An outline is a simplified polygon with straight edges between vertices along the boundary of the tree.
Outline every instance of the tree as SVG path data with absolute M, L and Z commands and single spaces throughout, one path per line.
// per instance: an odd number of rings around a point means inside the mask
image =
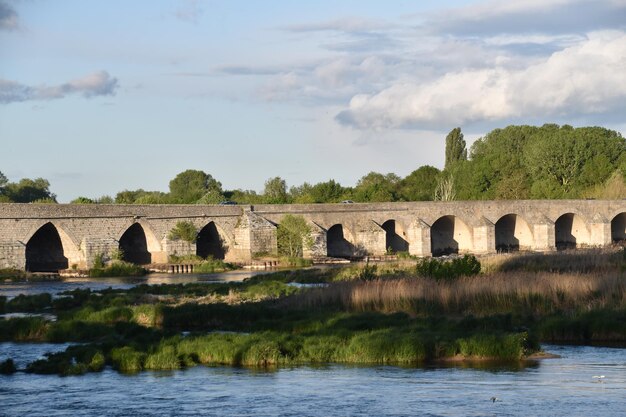
M 326 203 L 339 202 L 344 199 L 348 195 L 349 190 L 343 187 L 338 183 L 331 179 L 329 181 L 316 184 L 311 187 L 310 194 L 314 203 Z
M 353 191 L 353 197 L 356 201 L 365 202 L 386 202 L 395 201 L 397 188 L 397 187 L 401 179 L 395 174 L 391 173 L 385 175 L 374 172 L 370 172 L 359 180 Z
M 452 201 L 456 199 L 454 175 L 452 174 L 442 174 L 439 178 L 434 194 L 433 199 L 436 201 Z
M 464 140 L 464 136 L 461 132 L 460 126 L 452 130 L 446 137 L 445 162 L 445 169 L 449 168 L 454 164 L 459 161 L 463 161 L 467 160 L 467 154 L 466 143 Z
M 434 193 L 441 171 L 434 167 L 426 165 L 419 168 L 400 181 L 398 188 L 398 198 L 405 201 L 425 201 L 433 199 Z
M 25 178 L 16 183 L 7 183 L 4 189 L 4 193 L 11 201 L 21 203 L 28 203 L 38 201 L 52 202 L 56 203 L 56 195 L 49 191 L 50 183 L 46 180 L 42 178 L 31 179 Z
M 286 181 L 279 177 L 269 178 L 265 183 L 264 194 L 265 202 L 269 204 L 284 204 L 288 202 L 288 198 L 287 187 Z
M 77 198 L 71 201 L 70 204 L 95 204 L 95 201 L 89 198 L 80 196 L 80 197 Z
M 299 204 L 308 204 L 315 203 L 314 196 L 313 198 L 312 192 L 313 186 L 306 182 L 299 186 L 292 186 L 289 191 L 290 198 L 294 203 Z
M 8 178 L 0 171 L 0 193 L 1 195 L 4 191 L 4 188 L 8 182 Z
M 313 240 L 311 236 L 311 229 L 304 218 L 305 217 L 287 214 L 283 216 L 277 228 L 277 240 L 278 254 L 290 257 L 303 257 L 304 248 L 310 248 L 313 244 Z
M 199 170 L 187 170 L 180 173 L 173 179 L 172 179 L 169 184 L 171 202 L 185 204 L 195 203 L 209 192 L 213 192 L 222 195 L 221 183 L 214 179 L 211 175 Z

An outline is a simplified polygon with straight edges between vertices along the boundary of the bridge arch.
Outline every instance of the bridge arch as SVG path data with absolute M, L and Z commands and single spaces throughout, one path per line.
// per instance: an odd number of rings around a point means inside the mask
M 386 234 L 386 241 L 385 246 L 386 250 L 390 250 L 395 253 L 400 252 L 409 252 L 409 244 L 405 237 L 405 233 L 400 223 L 393 219 L 384 222 L 381 227 L 385 230 Z
M 576 248 L 589 243 L 590 241 L 590 233 L 585 220 L 581 215 L 570 212 L 562 215 L 555 221 L 555 244 L 558 249 Z
M 522 250 L 530 250 L 534 245 L 534 241 L 533 234 L 529 225 L 522 217 L 513 213 L 502 216 L 495 224 L 495 240 L 496 250 L 505 252 Z
M 353 242 L 353 234 L 342 224 L 336 224 L 327 229 L 327 256 L 332 257 L 352 257 L 356 252 L 356 247 Z
M 215 222 L 211 221 L 202 228 L 198 233 L 196 243 L 196 255 L 206 259 L 209 255 L 215 259 L 224 260 L 227 250 L 225 235 L 217 225 Z
M 26 266 L 26 270 L 32 272 L 56 272 L 69 267 L 70 262 L 74 262 L 78 252 L 78 247 L 64 230 L 60 227 L 51 222 L 46 222 L 31 233 L 27 241 L 25 250 Z
M 436 220 L 431 227 L 431 249 L 433 256 L 438 256 L 455 253 L 470 251 L 472 250 L 472 232 L 470 228 L 467 224 L 457 217 L 453 215 L 445 215 Z
M 160 245 L 153 232 L 148 226 L 139 222 L 135 222 L 124 231 L 119 239 L 119 247 L 123 254 L 123 260 L 140 265 L 150 264 L 152 261 L 152 254 L 160 251 Z
M 616 215 L 611 221 L 611 240 L 614 242 L 626 242 L 626 212 L 623 212 Z

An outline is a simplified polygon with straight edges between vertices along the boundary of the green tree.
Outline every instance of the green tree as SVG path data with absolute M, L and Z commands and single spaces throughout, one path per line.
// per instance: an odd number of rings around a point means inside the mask
M 31 179 L 25 178 L 16 183 L 7 183 L 4 189 L 4 193 L 11 201 L 21 203 L 26 203 L 38 201 L 47 201 L 56 202 L 56 196 L 49 191 L 50 183 L 46 180 L 42 178 Z
M 70 204 L 95 204 L 95 201 L 89 198 L 80 196 L 80 197 L 77 198 L 71 201 Z
M 290 198 L 294 203 L 299 204 L 307 204 L 316 203 L 312 193 L 313 186 L 306 182 L 299 186 L 292 186 L 289 191 Z
M 533 137 L 529 139 L 524 149 L 524 161 L 528 172 L 533 182 L 531 198 L 548 198 L 579 197 L 586 189 L 604 182 L 619 165 L 621 159 L 626 151 L 626 143 L 619 133 L 607 129 L 595 127 L 576 128 L 566 125 L 560 127 L 556 125 L 544 125 Z
M 214 179 L 211 175 L 199 170 L 187 170 L 180 173 L 173 179 L 169 182 L 170 195 L 172 202 L 176 203 L 185 204 L 195 203 L 208 193 L 210 192 L 222 194 L 221 183 Z
M 264 195 L 264 199 L 266 203 L 271 204 L 284 204 L 288 202 L 289 197 L 287 191 L 287 185 L 285 180 L 279 177 L 274 177 L 269 179 L 265 182 Z
M 283 216 L 277 228 L 277 240 L 278 254 L 290 257 L 302 257 L 304 248 L 309 248 L 314 244 L 311 235 L 311 229 L 304 218 L 305 217 L 287 214 Z
M 398 199 L 406 201 L 425 201 L 432 200 L 439 176 L 441 172 L 440 170 L 434 167 L 426 165 L 419 168 L 411 173 L 400 181 L 398 187 Z
M 467 154 L 466 143 L 464 140 L 464 136 L 462 132 L 460 126 L 452 130 L 446 137 L 445 160 L 445 169 L 449 168 L 454 164 L 459 161 L 463 161 L 467 160 Z
M 252 190 L 246 190 L 236 189 L 238 190 L 228 191 L 224 192 L 224 196 L 231 201 L 240 204 L 259 204 L 263 202 L 263 196 L 259 195 L 256 191 Z
M 349 196 L 350 190 L 341 186 L 340 184 L 331 179 L 331 180 L 313 185 L 310 190 L 310 195 L 314 203 L 328 203 L 339 202 Z
M 374 172 L 370 172 L 359 180 L 352 194 L 355 201 L 364 202 L 388 202 L 395 201 L 398 186 L 400 179 L 396 174 L 390 173 L 385 175 Z

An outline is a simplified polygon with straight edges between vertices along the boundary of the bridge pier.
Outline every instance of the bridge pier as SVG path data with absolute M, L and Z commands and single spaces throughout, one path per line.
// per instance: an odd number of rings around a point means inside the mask
M 589 225 L 590 239 L 589 244 L 593 246 L 606 246 L 612 244 L 612 233 L 611 222 L 605 217 L 600 214 L 597 214 L 593 216 Z
M 409 226 L 406 233 L 409 244 L 409 253 L 412 255 L 422 257 L 431 256 L 431 228 L 422 219 L 416 218 Z

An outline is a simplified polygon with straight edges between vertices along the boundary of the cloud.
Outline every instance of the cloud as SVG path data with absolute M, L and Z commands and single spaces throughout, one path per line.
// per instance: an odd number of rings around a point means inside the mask
M 621 29 L 626 28 L 626 1 L 622 0 L 599 1 L 595 0 L 532 0 L 505 2 L 492 0 L 459 8 L 441 11 L 426 17 L 424 27 L 435 33 L 459 36 L 487 36 L 491 34 L 520 33 L 583 33 L 591 31 L 610 29 Z
M 362 129 L 378 129 L 446 125 L 537 117 L 558 117 L 566 115 L 593 114 L 612 111 L 626 106 L 626 31 L 604 31 L 589 34 L 588 39 L 575 45 L 555 52 L 547 58 L 522 68 L 511 68 L 499 66 L 450 72 L 425 83 L 415 79 L 408 82 L 397 82 L 375 94 L 356 94 L 350 101 L 348 108 L 337 115 L 336 119 L 343 124 Z
M 117 78 L 112 77 L 105 71 L 99 71 L 81 78 L 69 81 L 69 82 L 54 86 L 38 86 L 34 87 L 21 84 L 14 81 L 0 79 L 0 103 L 5 104 L 34 100 L 47 100 L 64 98 L 69 95 L 78 94 L 86 98 L 98 96 L 107 96 L 114 95 L 119 86 Z
M 0 30 L 13 30 L 18 28 L 18 14 L 11 5 L 4 1 L 0 1 Z

